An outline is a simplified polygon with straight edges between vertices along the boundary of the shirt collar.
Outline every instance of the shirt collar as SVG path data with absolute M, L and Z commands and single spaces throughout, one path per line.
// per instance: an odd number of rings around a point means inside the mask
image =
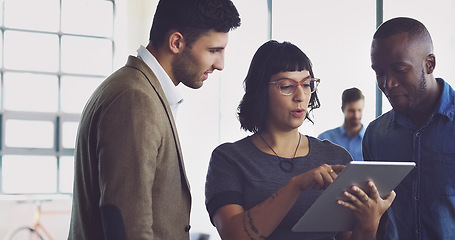
M 341 135 L 347 135 L 346 131 L 344 127 L 344 124 L 339 127 L 339 132 L 340 130 Z
M 441 78 L 437 78 L 438 83 L 442 83 L 443 85 L 443 90 L 442 92 L 440 101 L 439 106 L 436 113 L 445 116 L 451 121 L 453 121 L 455 113 L 455 93 L 451 86 Z
M 168 102 L 171 106 L 180 104 L 184 100 L 178 89 L 174 84 L 167 73 L 165 71 L 154 56 L 143 46 L 141 45 L 137 51 L 138 57 L 142 59 L 149 67 L 154 73 L 158 79 L 165 94 Z M 174 112 L 174 116 L 176 115 Z
M 340 133 L 343 135 L 348 136 L 348 135 L 345 128 L 344 129 L 344 124 L 340 126 L 339 129 Z M 363 139 L 365 131 L 365 128 L 362 123 L 362 127 L 358 134 L 358 137 L 359 135 L 361 139 Z
M 365 132 L 366 129 L 365 128 L 362 123 L 362 127 L 359 133 L 359 136 L 363 139 Z

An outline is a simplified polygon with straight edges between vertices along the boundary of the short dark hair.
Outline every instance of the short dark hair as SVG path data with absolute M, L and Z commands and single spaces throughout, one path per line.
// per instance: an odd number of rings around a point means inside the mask
M 424 24 L 419 21 L 418 20 L 406 17 L 398 17 L 389 20 L 380 25 L 374 34 L 373 39 L 382 39 L 390 37 L 399 34 L 404 33 L 408 33 L 412 39 L 417 39 L 426 43 L 432 44 L 432 40 L 428 30 L 424 25 Z
M 345 105 L 348 103 L 355 102 L 362 99 L 363 101 L 364 97 L 364 96 L 361 90 L 355 87 L 351 88 L 350 88 L 343 91 L 342 96 L 342 109 L 344 109 Z
M 256 52 L 253 57 L 246 77 L 244 83 L 245 93 L 238 107 L 237 115 L 241 124 L 241 128 L 254 133 L 263 131 L 265 127 L 265 121 L 268 111 L 268 92 L 270 77 L 280 72 L 308 70 L 311 76 L 314 77 L 311 60 L 296 46 L 289 42 L 284 42 L 280 43 L 274 40 L 270 40 L 262 45 Z M 316 91 L 311 96 L 309 104 L 310 111 L 319 107 L 320 103 Z M 312 122 L 307 112 L 306 119 Z
M 160 0 L 157 6 L 152 25 L 149 39 L 153 47 L 158 48 L 162 46 L 171 31 L 177 31 L 182 34 L 189 47 L 201 36 L 212 30 L 219 32 L 227 32 L 240 26 L 240 18 L 237 10 L 231 0 Z

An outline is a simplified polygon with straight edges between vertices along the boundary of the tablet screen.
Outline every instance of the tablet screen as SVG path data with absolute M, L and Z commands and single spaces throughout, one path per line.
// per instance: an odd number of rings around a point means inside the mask
M 320 196 L 315 202 L 301 218 L 291 230 L 295 232 L 332 232 L 349 231 L 353 229 L 355 221 L 352 211 L 344 207 L 337 204 L 337 199 L 345 199 L 343 192 L 350 188 L 354 185 L 358 186 L 362 189 L 367 189 L 367 181 L 372 180 L 375 184 L 381 197 L 387 196 L 402 180 L 415 166 L 415 162 L 392 162 L 370 161 L 351 161 L 346 167 L 338 176 L 334 181 Z

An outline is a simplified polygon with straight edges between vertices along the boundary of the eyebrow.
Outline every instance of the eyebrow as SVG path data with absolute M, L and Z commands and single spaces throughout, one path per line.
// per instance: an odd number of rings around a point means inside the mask
M 226 48 L 224 47 L 209 47 L 210 50 L 223 50 Z

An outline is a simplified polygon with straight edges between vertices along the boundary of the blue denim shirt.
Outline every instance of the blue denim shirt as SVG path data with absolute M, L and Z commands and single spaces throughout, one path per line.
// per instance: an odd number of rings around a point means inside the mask
M 392 110 L 379 117 L 368 126 L 363 141 L 364 160 L 401 161 L 412 161 L 416 163 L 416 167 L 395 189 L 397 195 L 395 200 L 387 212 L 389 219 L 384 232 L 386 239 L 455 239 L 455 123 L 454 119 L 455 109 L 455 94 L 450 85 L 441 79 L 437 79 L 438 83 L 444 87 L 438 107 L 427 122 L 422 127 L 418 128 L 406 117 L 398 114 Z
M 336 128 L 328 130 L 322 133 L 317 137 L 321 140 L 326 139 L 346 149 L 352 156 L 353 160 L 358 161 L 363 161 L 362 150 L 362 140 L 364 136 L 365 130 L 363 125 L 358 135 L 352 138 L 348 135 L 344 127 L 345 126 L 341 126 Z

